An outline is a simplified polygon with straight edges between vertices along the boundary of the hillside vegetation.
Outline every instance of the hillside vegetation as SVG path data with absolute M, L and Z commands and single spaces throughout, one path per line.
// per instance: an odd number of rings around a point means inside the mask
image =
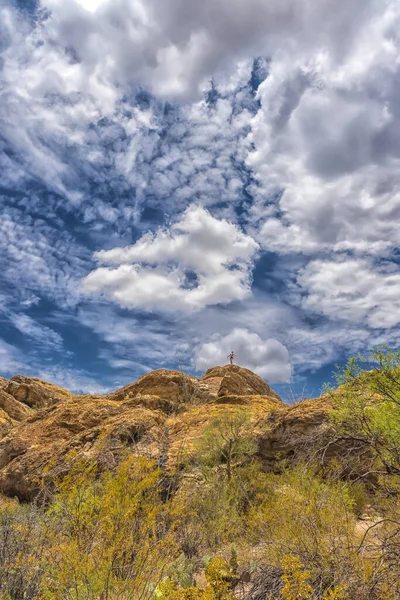
M 366 360 L 353 359 L 321 397 L 288 407 L 256 374 L 236 366 L 214 367 L 200 381 L 176 371 L 158 370 L 107 396 L 78 396 L 41 381 L 18 376 L 1 384 L 0 399 L 2 436 L 0 448 L 0 597 L 9 600 L 349 600 L 397 600 L 400 595 L 400 354 L 380 350 Z

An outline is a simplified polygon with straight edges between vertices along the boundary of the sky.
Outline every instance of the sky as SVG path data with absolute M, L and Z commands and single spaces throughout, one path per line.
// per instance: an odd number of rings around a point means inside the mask
M 394 349 L 399 345 L 400 302 L 400 4 L 393 0 L 128 0 L 0 0 L 0 374 L 9 378 L 17 373 L 40 377 L 76 391 L 101 393 L 116 389 L 154 368 L 182 369 L 198 377 L 209 367 L 227 362 L 227 353 L 235 350 L 237 363 L 258 373 L 286 398 L 317 395 L 337 364 L 344 364 L 348 357 L 383 343 Z

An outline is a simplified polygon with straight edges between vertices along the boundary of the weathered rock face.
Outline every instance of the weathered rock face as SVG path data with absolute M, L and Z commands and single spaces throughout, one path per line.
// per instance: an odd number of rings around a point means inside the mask
M 237 365 L 228 365 L 221 367 L 217 366 L 208 370 L 202 378 L 202 381 L 212 386 L 218 396 L 235 395 L 263 395 L 273 397 L 280 400 L 278 396 L 263 379 L 248 369 L 240 367 Z
M 4 436 L 13 428 L 14 424 L 13 420 L 12 420 L 6 412 L 0 408 L 0 438 Z
M 17 400 L 27 405 L 32 408 L 42 408 L 50 405 L 60 400 L 71 398 L 73 394 L 65 389 L 50 383 L 40 380 L 40 379 L 17 375 L 11 379 L 3 389 Z
M 314 448 L 313 440 L 321 439 L 328 427 L 328 414 L 332 407 L 332 400 L 327 395 L 316 399 L 303 401 L 293 406 L 285 406 L 284 410 L 272 411 L 269 416 L 268 421 L 269 430 L 265 435 L 261 435 L 259 441 L 259 453 L 266 465 L 272 466 L 278 460 L 284 458 L 290 458 L 300 451 L 304 455 Z
M 0 436 L 4 436 L 0 441 L 0 493 L 26 500 L 32 499 L 38 491 L 40 479 L 50 480 L 69 471 L 73 461 L 80 457 L 96 462 L 100 469 L 113 468 L 127 449 L 157 458 L 169 469 L 175 466 L 183 449 L 189 452 L 207 424 L 215 417 L 244 410 L 248 413 L 259 447 L 259 454 L 268 465 L 276 455 L 287 449 L 285 440 L 291 433 L 321 426 L 329 407 L 303 403 L 297 407 L 287 407 L 275 392 L 259 377 L 250 371 L 234 365 L 212 368 L 199 380 L 177 371 L 157 370 L 143 376 L 136 382 L 105 396 L 85 395 L 76 396 L 61 388 L 40 380 L 19 376 L 12 378 L 0 392 Z
M 31 500 L 39 489 L 41 479 L 52 479 L 68 471 L 76 455 L 98 463 L 101 468 L 114 467 L 126 445 L 145 443 L 143 438 L 152 431 L 157 438 L 157 431 L 162 419 L 158 412 L 127 404 L 122 405 L 106 398 L 94 399 L 88 396 L 85 400 L 75 398 L 36 412 L 28 419 L 15 428 L 0 441 L 0 490 L 8 496 L 16 496 L 23 500 Z
M 160 369 L 149 373 L 139 378 L 137 382 L 128 385 L 108 395 L 109 398 L 118 401 L 147 396 L 160 398 L 169 405 L 171 409 L 178 404 L 205 401 L 210 397 L 210 389 L 200 381 L 179 371 L 169 371 L 164 369 Z
M 22 421 L 32 414 L 33 410 L 27 405 L 19 401 L 9 394 L 4 389 L 0 389 L 0 408 L 12 419 L 16 421 Z
M 0 376 L 0 389 L 1 389 L 7 385 L 8 384 L 8 380 L 5 378 Z

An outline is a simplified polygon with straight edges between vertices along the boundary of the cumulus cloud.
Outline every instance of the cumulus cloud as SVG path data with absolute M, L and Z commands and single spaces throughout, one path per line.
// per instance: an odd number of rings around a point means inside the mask
M 398 176 L 400 164 L 400 113 L 398 109 L 400 46 L 395 32 L 400 25 L 400 11 L 397 3 L 387 2 L 370 18 L 358 23 L 353 42 L 347 49 L 345 56 L 336 54 L 328 43 L 321 43 L 317 35 L 312 51 L 305 45 L 295 54 L 289 49 L 277 53 L 271 63 L 269 77 L 259 86 L 258 95 L 262 107 L 252 121 L 250 140 L 254 146 L 247 161 L 260 185 L 254 191 L 262 208 L 268 198 L 270 212 L 264 216 L 253 208 L 253 216 L 261 227 L 259 240 L 266 248 L 283 253 L 298 252 L 312 254 L 325 249 L 337 251 L 353 250 L 359 253 L 388 254 L 399 242 L 398 221 L 400 217 L 400 180 Z M 380 5 L 371 2 L 370 8 L 376 10 Z
M 236 354 L 236 361 L 240 366 L 249 368 L 272 383 L 286 383 L 290 381 L 292 370 L 289 360 L 289 353 L 286 347 L 275 339 L 269 339 L 263 340 L 258 334 L 242 328 L 236 328 L 229 334 L 225 336 L 215 334 L 210 341 L 202 344 L 197 348 L 195 358 L 196 369 L 200 371 L 219 364 L 227 364 L 227 355 L 232 349 Z
M 396 327 L 400 322 L 400 274 L 397 265 L 391 262 L 385 262 L 375 266 L 371 260 L 341 257 L 336 259 L 319 259 L 311 261 L 299 274 L 298 281 L 303 294 L 302 305 L 308 311 L 319 313 L 331 318 L 349 321 L 355 324 L 364 324 L 373 329 L 385 329 Z
M 246 235 L 235 225 L 225 220 L 215 219 L 207 210 L 193 205 L 183 215 L 179 221 L 166 230 L 161 229 L 155 234 L 147 233 L 132 246 L 95 253 L 97 260 L 104 264 L 119 265 L 115 268 L 100 267 L 88 275 L 83 282 L 83 288 L 86 293 L 97 293 L 103 291 L 112 299 L 121 305 L 132 308 L 137 307 L 170 311 L 195 311 L 214 304 L 226 304 L 235 300 L 242 300 L 250 295 L 250 270 L 258 245 L 251 237 Z
M 116 314 L 105 332 L 94 319 L 88 325 L 113 347 L 106 360 L 117 368 L 173 363 L 176 350 L 208 344 L 214 334 L 224 340 L 238 324 L 264 341 L 276 337 L 289 348 L 295 369 L 319 368 L 349 349 L 380 341 L 395 342 L 398 280 L 390 252 L 399 245 L 400 191 L 399 31 L 400 9 L 396 0 L 350 0 L 344 4 L 331 0 L 204 0 L 42 0 L 33 14 L 6 0 L 0 8 L 0 181 L 9 192 L 1 200 L 5 208 L 0 227 L 0 249 L 4 257 L 0 283 L 23 303 L 29 297 L 47 298 L 66 309 L 81 300 L 78 283 L 92 267 L 90 260 L 94 249 L 137 243 L 97 254 L 98 266 L 83 282 L 87 293 L 103 294 L 123 307 L 157 312 L 157 326 L 143 325 L 143 313 Z M 258 244 L 272 253 L 273 270 L 259 272 L 252 290 L 251 271 Z M 51 333 L 20 317 L 16 324 L 32 340 L 57 342 Z M 269 285 L 267 278 L 279 279 L 279 286 Z M 256 290 L 265 290 L 255 304 Z M 155 229 L 171 219 L 172 226 Z M 156 233 L 141 235 L 149 226 Z M 178 333 L 184 319 L 185 336 Z M 213 216 L 199 208 L 208 206 Z
M 270 54 L 280 47 L 290 46 L 294 48 L 319 44 L 328 44 L 334 53 L 342 54 L 351 42 L 354 29 L 367 17 L 373 1 L 352 0 L 342 7 L 332 0 L 321 0 L 317 3 L 306 0 L 206 0 L 200 4 L 183 0 L 109 0 L 105 1 L 79 0 L 66 3 L 61 0 L 41 0 L 51 12 L 45 26 L 51 39 L 64 47 L 73 48 L 88 86 L 97 85 L 102 93 L 105 82 L 125 84 L 133 81 L 144 86 L 157 95 L 172 98 L 193 98 L 213 75 L 223 70 L 232 69 L 233 63 L 249 55 Z

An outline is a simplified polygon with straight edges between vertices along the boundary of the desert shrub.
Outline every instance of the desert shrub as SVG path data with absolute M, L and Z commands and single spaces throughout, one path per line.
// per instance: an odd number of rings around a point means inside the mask
M 45 557 L 47 549 L 48 535 L 48 523 L 44 512 L 39 505 L 21 506 L 17 505 L 11 506 L 0 509 L 0 598 L 15 600 L 23 600 L 37 598 L 40 592 L 45 571 Z
M 370 577 L 378 591 L 382 585 L 398 594 L 398 586 L 396 582 L 400 576 L 400 379 L 400 352 L 392 352 L 382 347 L 365 357 L 351 358 L 345 369 L 339 371 L 335 380 L 340 386 L 337 391 L 330 391 L 334 407 L 330 417 L 334 433 L 333 442 L 339 449 L 338 462 L 342 464 L 342 470 L 348 478 L 354 481 L 364 481 L 371 493 L 369 500 L 376 508 L 374 517 L 359 542 L 358 553 L 367 556 L 375 556 L 376 560 L 373 572 Z M 389 596 L 389 591 L 383 592 Z
M 354 534 L 356 519 L 353 511 L 354 501 L 352 497 L 350 485 L 339 482 L 328 482 L 323 480 L 308 466 L 299 466 L 279 475 L 270 475 L 265 502 L 253 508 L 248 515 L 248 534 L 254 544 L 262 544 L 265 563 L 279 566 L 284 558 L 288 556 L 296 557 L 317 584 L 319 590 L 324 590 L 345 582 L 353 568 L 352 564 L 356 557 Z
M 220 477 L 216 474 L 214 478 L 186 487 L 179 491 L 174 501 L 175 530 L 178 542 L 184 551 L 190 556 L 195 556 L 210 550 L 215 551 L 222 543 L 228 543 L 234 540 L 244 532 L 244 524 L 241 509 L 241 498 L 236 487 L 231 484 L 225 477 Z
M 154 464 L 146 459 L 129 456 L 115 470 L 97 477 L 95 468 L 77 460 L 74 469 L 58 484 L 56 493 L 40 522 L 46 521 L 45 549 L 40 558 L 40 564 L 43 571 L 39 597 L 51 600 L 66 599 L 80 600 L 118 598 L 152 598 L 152 592 L 175 548 L 165 523 L 167 522 L 166 507 L 161 500 L 159 492 L 159 473 Z
M 176 536 L 180 547 L 190 556 L 201 555 L 208 552 L 215 552 L 222 545 L 227 545 L 246 542 L 248 529 L 247 524 L 248 514 L 250 510 L 264 502 L 268 494 L 266 483 L 268 476 L 263 472 L 261 463 L 255 460 L 241 466 L 236 465 L 232 479 L 228 478 L 224 469 L 208 470 L 206 477 L 201 476 L 197 479 L 188 478 L 183 484 L 172 501 Z
M 204 429 L 193 456 L 194 460 L 204 471 L 218 467 L 225 473 L 228 480 L 233 480 L 237 465 L 242 465 L 245 460 L 250 458 L 255 454 L 257 447 L 255 440 L 252 436 L 251 425 L 248 415 L 243 411 L 235 411 L 237 412 L 225 414 L 212 420 Z
M 59 485 L 58 491 L 48 512 L 52 525 L 48 543 L 46 576 L 44 588 L 47 598 L 102 599 L 123 597 L 125 599 L 150 598 L 154 587 L 175 548 L 166 526 L 167 519 L 166 506 L 162 503 L 159 492 L 159 473 L 154 464 L 146 459 L 130 456 L 123 461 L 114 472 L 108 472 L 97 478 L 93 466 L 78 465 Z
M 251 436 L 251 426 L 248 416 L 241 410 L 214 419 L 204 430 L 185 466 L 187 471 L 193 475 L 184 482 L 173 501 L 173 509 L 178 543 L 188 556 L 194 556 L 209 550 L 214 551 L 222 544 L 230 543 L 245 533 L 245 516 L 252 499 L 258 493 L 262 479 L 261 464 L 253 458 L 257 446 Z
M 282 581 L 283 585 L 281 591 L 281 595 L 284 600 L 316 600 L 317 596 L 314 588 L 311 584 L 311 573 L 305 569 L 299 558 L 289 554 L 282 559 Z M 347 586 L 343 585 L 339 585 L 326 590 L 322 595 L 322 600 L 348 600 Z
M 214 556 L 208 563 L 205 570 L 205 576 L 208 584 L 203 588 L 199 588 L 194 586 L 184 588 L 175 580 L 169 577 L 158 585 L 154 595 L 154 600 L 235 600 L 231 589 L 237 580 L 237 576 L 232 570 L 228 562 L 221 556 Z
M 286 600 L 310 600 L 314 594 L 313 588 L 310 584 L 310 573 L 304 569 L 304 567 L 298 557 L 287 555 L 282 560 L 282 567 L 283 571 L 282 578 L 283 586 L 281 592 L 282 597 Z
M 398 484 L 397 478 L 400 474 L 400 352 L 389 352 L 381 348 L 364 358 L 360 357 L 350 359 L 346 367 L 338 371 L 335 382 L 341 386 L 337 391 L 330 390 L 334 406 L 330 418 L 336 435 L 333 442 L 347 449 L 347 458 L 351 463 L 354 473 L 361 477 L 388 487 Z M 375 368 L 364 371 L 363 366 Z

